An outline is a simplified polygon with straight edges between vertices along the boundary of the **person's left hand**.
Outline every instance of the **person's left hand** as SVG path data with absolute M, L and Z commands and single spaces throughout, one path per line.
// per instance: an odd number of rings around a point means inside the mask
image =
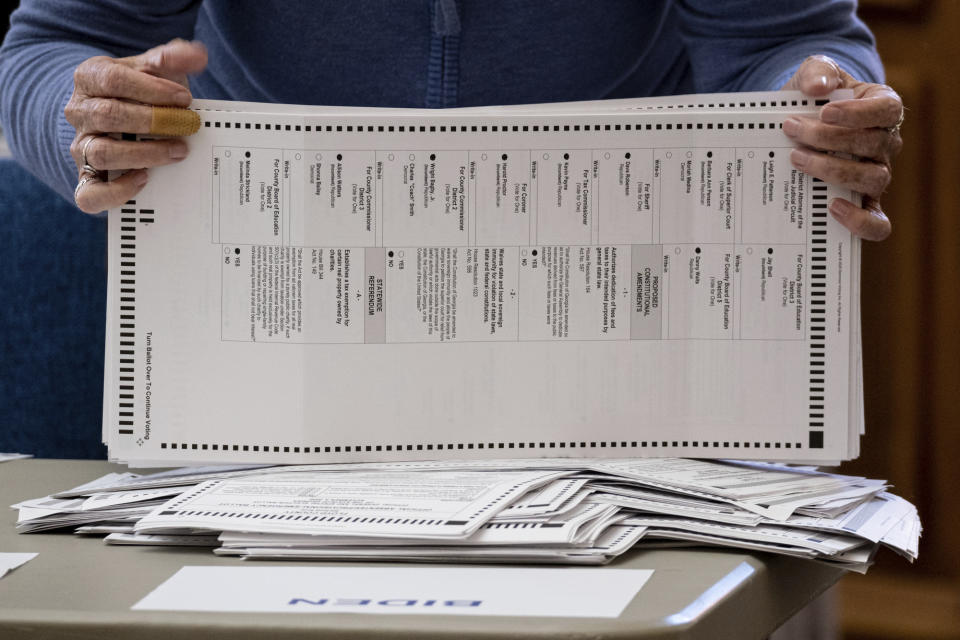
M 891 233 L 891 224 L 880 203 L 880 198 L 892 178 L 891 163 L 902 147 L 899 128 L 903 115 L 903 104 L 898 94 L 888 86 L 858 81 L 826 56 L 813 56 L 806 59 L 783 89 L 799 90 L 812 97 L 822 97 L 839 88 L 853 89 L 854 99 L 831 102 L 821 109 L 819 119 L 811 117 L 790 117 L 783 124 L 783 132 L 801 146 L 791 152 L 791 162 L 797 169 L 822 180 L 863 193 L 862 208 L 843 198 L 832 199 L 828 209 L 834 218 L 856 235 L 869 240 L 883 240 Z M 853 157 L 839 156 L 828 152 L 839 152 Z

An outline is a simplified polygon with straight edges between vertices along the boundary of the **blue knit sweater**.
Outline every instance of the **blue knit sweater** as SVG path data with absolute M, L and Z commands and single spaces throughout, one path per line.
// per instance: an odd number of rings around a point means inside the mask
M 73 68 L 93 55 L 129 56 L 176 37 L 202 40 L 209 49 L 209 68 L 190 83 L 195 97 L 304 104 L 443 107 L 559 101 L 780 88 L 806 56 L 820 52 L 833 57 L 857 78 L 879 82 L 883 71 L 870 32 L 855 16 L 855 0 L 349 0 L 289 0 L 282 2 L 244 0 L 22 0 L 0 52 L 0 120 L 17 159 L 66 198 L 71 198 L 77 172 L 68 147 L 75 133 L 62 114 L 71 92 Z

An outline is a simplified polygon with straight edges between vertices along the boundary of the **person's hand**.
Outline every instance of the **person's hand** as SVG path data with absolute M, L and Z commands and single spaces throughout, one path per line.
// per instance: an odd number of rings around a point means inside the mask
M 76 205 L 85 212 L 93 213 L 122 204 L 135 196 L 147 182 L 147 168 L 177 162 L 187 156 L 187 143 L 178 138 L 143 141 L 118 140 L 106 134 L 115 133 L 148 134 L 152 120 L 151 105 L 188 107 L 192 99 L 187 84 L 187 74 L 200 72 L 207 64 L 207 50 L 200 44 L 177 39 L 129 58 L 93 57 L 80 64 L 74 72 L 74 91 L 65 109 L 66 118 L 77 130 L 70 150 L 78 168 L 78 185 L 74 193 Z M 103 172 L 109 170 L 128 170 L 120 178 L 107 182 Z
M 883 240 L 891 233 L 891 224 L 880 203 L 880 198 L 892 178 L 891 162 L 903 146 L 899 130 L 903 115 L 903 104 L 898 94 L 888 86 L 857 81 L 827 56 L 808 57 L 783 89 L 799 90 L 812 97 L 822 97 L 839 88 L 853 89 L 854 99 L 832 102 L 822 108 L 819 117 L 792 117 L 783 122 L 783 132 L 801 146 L 791 152 L 791 162 L 795 167 L 816 178 L 863 193 L 862 208 L 843 198 L 832 199 L 828 209 L 834 218 L 856 235 L 869 240 Z M 837 156 L 828 152 L 841 152 Z

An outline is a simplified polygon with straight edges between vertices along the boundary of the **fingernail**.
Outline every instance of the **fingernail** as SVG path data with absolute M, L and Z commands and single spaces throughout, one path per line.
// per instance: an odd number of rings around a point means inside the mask
M 177 104 L 189 105 L 192 101 L 192 97 L 189 91 L 185 90 L 182 90 L 175 93 L 174 98 Z
M 783 126 L 783 130 L 786 135 L 790 137 L 795 137 L 799 135 L 802 128 L 802 124 L 799 119 L 791 117 L 784 121 Z
M 832 215 L 839 219 L 842 219 L 848 216 L 852 211 L 852 206 L 844 200 L 839 198 L 833 198 L 828 205 L 828 209 Z
M 803 149 L 794 149 L 790 155 L 790 159 L 794 166 L 802 169 L 808 164 L 811 158 L 811 154 L 807 151 Z
M 825 88 L 829 86 L 829 81 L 827 76 L 825 75 L 821 75 L 817 80 L 818 84 L 823 87 Z
M 841 118 L 841 110 L 835 106 L 827 105 L 821 109 L 820 118 L 823 123 L 834 124 L 839 122 Z
M 135 172 L 133 179 L 133 183 L 138 187 L 143 187 L 147 183 L 148 179 L 148 173 L 144 170 L 139 170 Z
M 180 142 L 171 144 L 168 148 L 169 158 L 179 160 L 186 157 L 188 152 L 187 144 Z

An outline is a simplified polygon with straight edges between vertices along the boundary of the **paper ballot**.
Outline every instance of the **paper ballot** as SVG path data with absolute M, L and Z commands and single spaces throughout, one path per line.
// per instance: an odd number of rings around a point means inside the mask
M 0 453 L 0 462 L 5 462 L 13 460 L 31 458 L 32 454 L 6 453 Z
M 395 472 L 334 471 L 320 474 L 305 472 L 255 476 L 249 479 L 213 480 L 167 503 L 164 508 L 140 520 L 136 526 L 136 532 L 162 531 L 172 526 L 194 528 L 217 526 L 225 522 L 242 523 L 243 531 L 283 533 L 348 533 L 389 537 L 418 536 L 444 538 L 465 538 L 502 508 L 528 491 L 561 476 L 566 472 L 543 471 L 461 472 L 443 471 L 426 474 Z
M 193 104 L 204 122 L 185 161 L 151 171 L 151 181 L 134 200 L 111 212 L 104 432 L 111 458 L 139 464 L 256 464 L 532 457 L 686 457 L 834 461 L 856 456 L 862 424 L 859 387 L 859 242 L 826 213 L 830 198 L 859 196 L 794 170 L 781 122 L 790 115 L 816 115 L 822 103 L 796 93 L 777 92 L 439 111 L 317 107 L 202 101 Z
M 0 552 L 0 579 L 10 571 L 22 565 L 36 557 L 38 553 L 22 553 Z

